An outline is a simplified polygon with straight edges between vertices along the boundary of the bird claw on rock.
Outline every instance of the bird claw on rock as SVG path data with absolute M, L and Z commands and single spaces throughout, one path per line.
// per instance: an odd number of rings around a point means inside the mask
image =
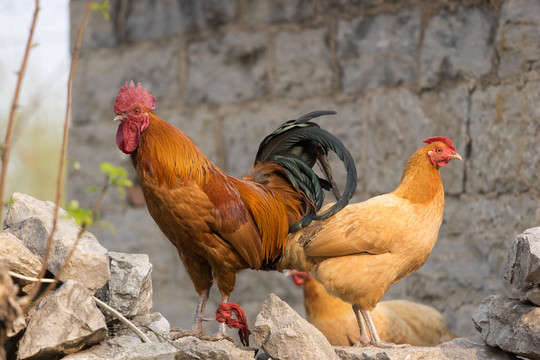
M 169 333 L 171 336 L 171 340 L 174 341 L 184 337 L 193 336 L 202 339 L 206 337 L 204 330 L 197 330 L 199 329 L 191 330 L 187 330 L 176 328 L 172 328 Z M 172 333 L 178 333 L 173 335 L 172 334 Z
M 200 339 L 202 340 L 209 341 L 213 341 L 228 340 L 232 342 L 233 344 L 235 343 L 234 339 L 226 334 L 221 333 L 217 333 L 212 336 L 201 336 Z

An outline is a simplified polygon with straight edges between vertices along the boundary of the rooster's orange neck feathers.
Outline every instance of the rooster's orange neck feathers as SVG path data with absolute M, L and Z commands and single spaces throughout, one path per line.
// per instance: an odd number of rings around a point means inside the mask
M 148 128 L 142 133 L 140 143 L 137 152 L 132 154 L 132 159 L 143 172 L 155 179 L 158 183 L 173 186 L 177 181 L 184 182 L 191 180 L 199 182 L 204 180 L 200 173 L 213 165 L 196 146 L 189 137 L 173 126 L 161 119 L 149 111 L 150 117 Z M 150 162 L 145 159 L 158 159 L 159 161 Z M 194 173 L 194 169 L 200 170 Z M 171 157 L 170 154 L 177 154 Z M 176 136 L 171 136 L 172 132 Z

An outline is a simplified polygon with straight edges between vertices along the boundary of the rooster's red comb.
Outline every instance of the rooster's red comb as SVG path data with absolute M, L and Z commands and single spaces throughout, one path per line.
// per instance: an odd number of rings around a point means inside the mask
M 156 100 L 154 96 L 149 93 L 148 89 L 142 89 L 142 86 L 139 82 L 136 87 L 133 81 L 129 82 L 131 83 L 125 82 L 125 86 L 120 88 L 114 106 L 114 112 L 119 115 L 120 115 L 126 112 L 132 104 L 136 103 L 140 103 L 150 110 L 154 110 L 156 105 Z
M 440 137 L 430 137 L 423 141 L 423 143 L 429 144 L 437 141 L 441 142 L 447 145 L 450 150 L 454 151 L 455 153 L 456 149 L 451 140 L 445 137 L 442 137 L 438 136 Z

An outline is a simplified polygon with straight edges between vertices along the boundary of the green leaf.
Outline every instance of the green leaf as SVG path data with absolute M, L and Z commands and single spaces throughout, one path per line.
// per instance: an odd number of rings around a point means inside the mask
M 101 187 L 96 185 L 91 185 L 93 186 L 89 186 L 87 190 L 89 192 L 95 192 L 101 190 Z
M 88 209 L 80 208 L 78 201 L 72 200 L 65 207 L 68 214 L 70 216 L 75 220 L 78 225 L 82 227 L 84 226 L 88 227 L 92 225 L 93 221 L 93 216 L 92 211 Z
M 100 226 L 108 230 L 113 234 L 115 233 L 115 229 L 113 225 L 107 222 L 103 221 L 97 221 L 95 224 L 95 225 Z
M 108 11 L 110 10 L 110 4 L 108 0 L 106 0 L 101 3 L 92 2 L 91 5 L 91 9 L 100 11 L 105 20 L 109 21 L 110 20 L 110 16 Z

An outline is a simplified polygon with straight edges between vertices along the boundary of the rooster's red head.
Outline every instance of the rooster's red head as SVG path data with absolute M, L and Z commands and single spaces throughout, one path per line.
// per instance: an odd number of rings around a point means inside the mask
M 456 149 L 451 140 L 445 137 L 430 137 L 423 141 L 423 142 L 427 144 L 433 144 L 433 146 L 427 150 L 427 154 L 429 159 L 433 165 L 441 167 L 447 165 L 451 159 L 457 159 L 462 160 L 461 156 L 457 153 Z
M 117 131 L 116 140 L 118 146 L 121 151 L 129 154 L 136 150 L 139 144 L 141 134 L 148 126 L 150 116 L 149 111 L 155 110 L 156 102 L 155 97 L 151 95 L 147 89 L 143 89 L 139 82 L 136 87 L 132 80 L 128 85 L 127 81 L 124 86 L 120 88 L 114 106 L 114 110 L 117 115 L 114 119 L 116 121 L 121 121 Z

